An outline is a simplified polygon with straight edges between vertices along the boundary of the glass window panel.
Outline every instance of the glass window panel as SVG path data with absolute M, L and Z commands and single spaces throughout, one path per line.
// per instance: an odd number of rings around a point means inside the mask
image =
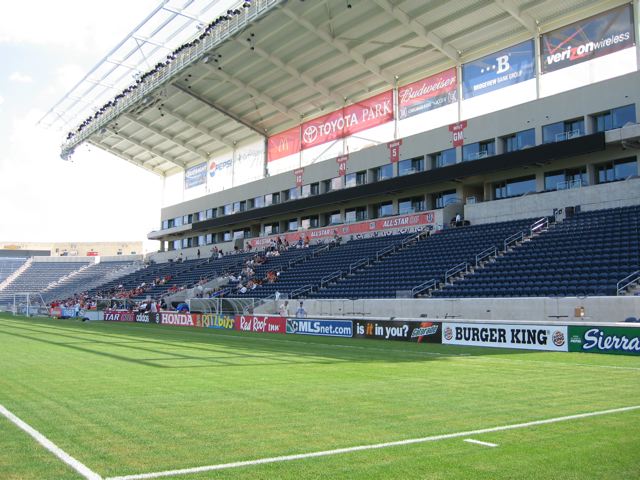
M 612 128 L 620 128 L 629 123 L 636 123 L 636 114 L 635 105 L 633 104 L 613 109 L 612 114 Z
M 543 143 L 549 143 L 557 141 L 557 137 L 560 138 L 565 131 L 563 122 L 559 122 L 544 126 L 542 128 Z

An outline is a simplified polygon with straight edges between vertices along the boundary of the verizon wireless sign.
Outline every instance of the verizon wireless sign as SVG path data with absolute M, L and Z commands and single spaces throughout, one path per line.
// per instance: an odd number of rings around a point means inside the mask
M 567 326 L 514 325 L 502 324 L 456 323 L 443 323 L 442 334 L 442 344 L 522 349 L 531 350 L 568 351 Z

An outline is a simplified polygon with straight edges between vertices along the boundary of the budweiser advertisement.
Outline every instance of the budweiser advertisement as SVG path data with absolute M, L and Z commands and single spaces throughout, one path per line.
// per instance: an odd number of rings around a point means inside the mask
M 336 234 L 343 236 L 370 234 L 374 232 L 381 232 L 394 230 L 405 231 L 409 229 L 419 229 L 436 223 L 434 211 L 422 212 L 424 213 L 404 215 L 369 221 L 358 222 L 334 227 L 314 229 L 307 230 L 302 232 L 290 233 L 279 235 L 282 240 L 286 239 L 291 244 L 297 242 L 300 237 L 308 236 L 310 240 L 317 240 L 332 239 Z M 249 240 L 249 243 L 254 247 L 258 247 L 269 245 L 271 241 L 276 239 L 277 235 Z
M 355 134 L 389 122 L 394 120 L 393 99 L 393 92 L 391 90 L 309 121 L 299 126 L 270 137 L 268 141 L 268 161 L 273 161 L 325 143 L 350 136 Z
M 398 117 L 400 120 L 433 110 L 457 102 L 457 77 L 456 68 L 454 67 L 443 72 L 412 83 L 398 89 L 398 103 L 399 113 Z
M 237 315 L 235 318 L 235 329 L 241 331 L 264 333 L 269 333 L 286 334 L 286 318 L 277 316 L 267 316 L 245 315 Z

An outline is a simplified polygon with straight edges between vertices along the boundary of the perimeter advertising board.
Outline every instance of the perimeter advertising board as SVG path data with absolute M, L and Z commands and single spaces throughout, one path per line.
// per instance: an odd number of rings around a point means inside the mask
M 136 314 L 135 319 L 136 323 L 160 323 L 160 317 L 158 313 L 152 312 L 141 312 Z
M 199 326 L 200 318 L 200 314 L 183 313 L 175 312 L 170 312 L 164 311 L 160 313 L 160 320 L 163 325 L 185 326 L 194 327 Z
M 535 78 L 534 77 L 534 44 L 532 39 L 486 56 L 472 62 L 467 63 L 462 66 L 462 78 L 463 98 L 467 99 Z
M 533 350 L 562 351 L 568 351 L 567 332 L 567 326 L 514 325 L 504 324 L 460 323 L 443 323 L 442 344 L 472 346 L 506 348 Z
M 308 319 L 288 319 L 286 325 L 286 333 L 291 334 L 321 336 L 345 337 L 351 338 L 353 331 L 353 323 L 349 320 L 330 320 Z
M 252 332 L 286 334 L 286 317 L 272 316 L 247 315 L 236 315 L 234 324 L 235 330 Z
M 630 3 L 617 8 L 544 34 L 541 38 L 541 62 L 542 74 L 554 71 L 612 53 L 635 45 L 633 11 Z
M 420 343 L 442 343 L 441 331 L 443 325 L 439 322 L 396 321 L 354 320 L 354 338 L 360 338 L 409 341 Z
M 640 355 L 640 328 L 634 328 L 599 326 L 569 326 L 569 351 L 580 352 L 631 355 Z
M 104 320 L 107 321 L 130 322 L 136 322 L 135 313 L 130 311 L 124 310 L 104 310 Z
M 230 330 L 234 329 L 234 325 L 235 319 L 231 316 L 220 315 L 212 314 L 201 314 L 201 326 L 204 328 L 222 329 L 226 329 Z

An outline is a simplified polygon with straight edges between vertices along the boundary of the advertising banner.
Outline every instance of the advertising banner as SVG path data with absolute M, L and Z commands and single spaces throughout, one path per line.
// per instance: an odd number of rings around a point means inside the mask
M 347 164 L 349 156 L 347 155 L 344 155 L 337 157 L 336 160 L 338 167 L 338 176 L 345 176 L 347 171 Z
M 412 83 L 399 88 L 398 92 L 399 118 L 400 120 L 451 104 L 457 102 L 457 75 L 456 68 L 454 67 L 443 72 Z
M 264 333 L 269 333 L 286 334 L 286 318 L 277 316 L 266 316 L 244 315 L 236 315 L 235 320 L 235 330 L 244 331 Z
M 606 55 L 635 45 L 633 13 L 631 4 L 627 4 L 609 11 L 572 24 L 542 35 L 541 40 L 541 63 L 542 73 L 550 72 Z
M 298 153 L 301 151 L 301 125 L 272 136 L 268 140 L 268 162 L 274 161 L 284 157 Z
M 130 322 L 134 322 L 136 321 L 134 312 L 123 310 L 104 310 L 104 320 L 107 321 Z
M 410 341 L 421 343 L 442 343 L 441 333 L 442 327 L 441 322 L 393 321 L 354 320 L 354 338 L 363 338 Z
M 532 39 L 499 51 L 472 62 L 467 63 L 462 66 L 462 80 L 463 98 L 467 99 L 522 82 L 534 78 L 534 44 Z
M 220 174 L 220 172 L 226 171 L 232 167 L 232 159 L 230 158 L 225 160 L 219 161 L 211 160 L 209 163 L 209 177 L 213 178 Z
M 233 182 L 233 186 L 239 185 L 263 178 L 264 174 L 264 142 L 262 141 L 238 148 L 235 152 L 235 165 Z
M 463 121 L 452 124 L 448 127 L 449 131 L 452 132 L 452 143 L 453 147 L 463 146 L 464 142 L 464 131 L 467 126 L 467 121 L 463 119 Z
M 56 318 L 61 318 L 62 316 L 62 308 L 60 307 L 54 307 L 50 308 L 50 316 Z
M 499 324 L 458 323 L 443 323 L 442 344 L 474 346 L 555 351 L 568 351 L 566 326 L 513 325 Z
M 151 312 L 145 312 L 143 313 L 137 313 L 135 317 L 135 321 L 138 323 L 160 323 L 160 317 L 157 313 Z
M 400 155 L 400 147 L 402 144 L 402 139 L 401 139 L 386 143 L 389 150 L 390 159 L 390 163 L 396 163 L 399 161 Z
M 276 160 L 315 146 L 347 137 L 383 124 L 393 121 L 394 117 L 393 102 L 393 92 L 391 90 L 306 122 L 301 125 L 275 135 L 268 139 L 268 162 Z
M 286 325 L 286 334 L 310 335 L 317 336 L 352 337 L 353 327 L 352 321 L 348 320 L 328 320 L 306 319 L 288 319 Z
M 207 170 L 207 162 L 202 163 L 194 166 L 185 170 L 185 181 L 184 188 L 187 189 L 201 185 L 205 184 L 206 180 Z
M 290 244 L 294 244 L 301 237 L 308 236 L 311 241 L 316 240 L 331 239 L 336 234 L 344 236 L 357 235 L 365 235 L 374 232 L 389 230 L 396 231 L 401 231 L 405 233 L 418 230 L 435 224 L 435 212 L 429 211 L 418 214 L 411 214 L 369 221 L 358 222 L 331 228 L 326 228 L 312 229 L 298 233 L 290 233 L 279 236 L 282 240 L 286 239 Z M 269 245 L 272 239 L 276 239 L 277 235 L 272 236 L 250 239 L 249 242 L 251 245 L 258 248 L 264 246 Z
M 229 316 L 210 314 L 201 314 L 201 326 L 204 328 L 222 329 L 226 329 L 230 330 L 234 329 L 234 324 L 235 320 L 233 317 Z
M 303 178 L 304 172 L 304 168 L 299 168 L 293 171 L 296 187 L 300 187 L 303 186 L 304 182 Z
M 598 326 L 569 326 L 569 351 L 576 352 L 602 353 L 609 354 L 636 355 L 640 355 L 640 328 L 634 328 Z
M 183 313 L 162 311 L 164 312 L 160 312 L 160 318 L 163 325 L 185 326 L 194 327 L 199 326 L 200 318 L 200 314 Z

